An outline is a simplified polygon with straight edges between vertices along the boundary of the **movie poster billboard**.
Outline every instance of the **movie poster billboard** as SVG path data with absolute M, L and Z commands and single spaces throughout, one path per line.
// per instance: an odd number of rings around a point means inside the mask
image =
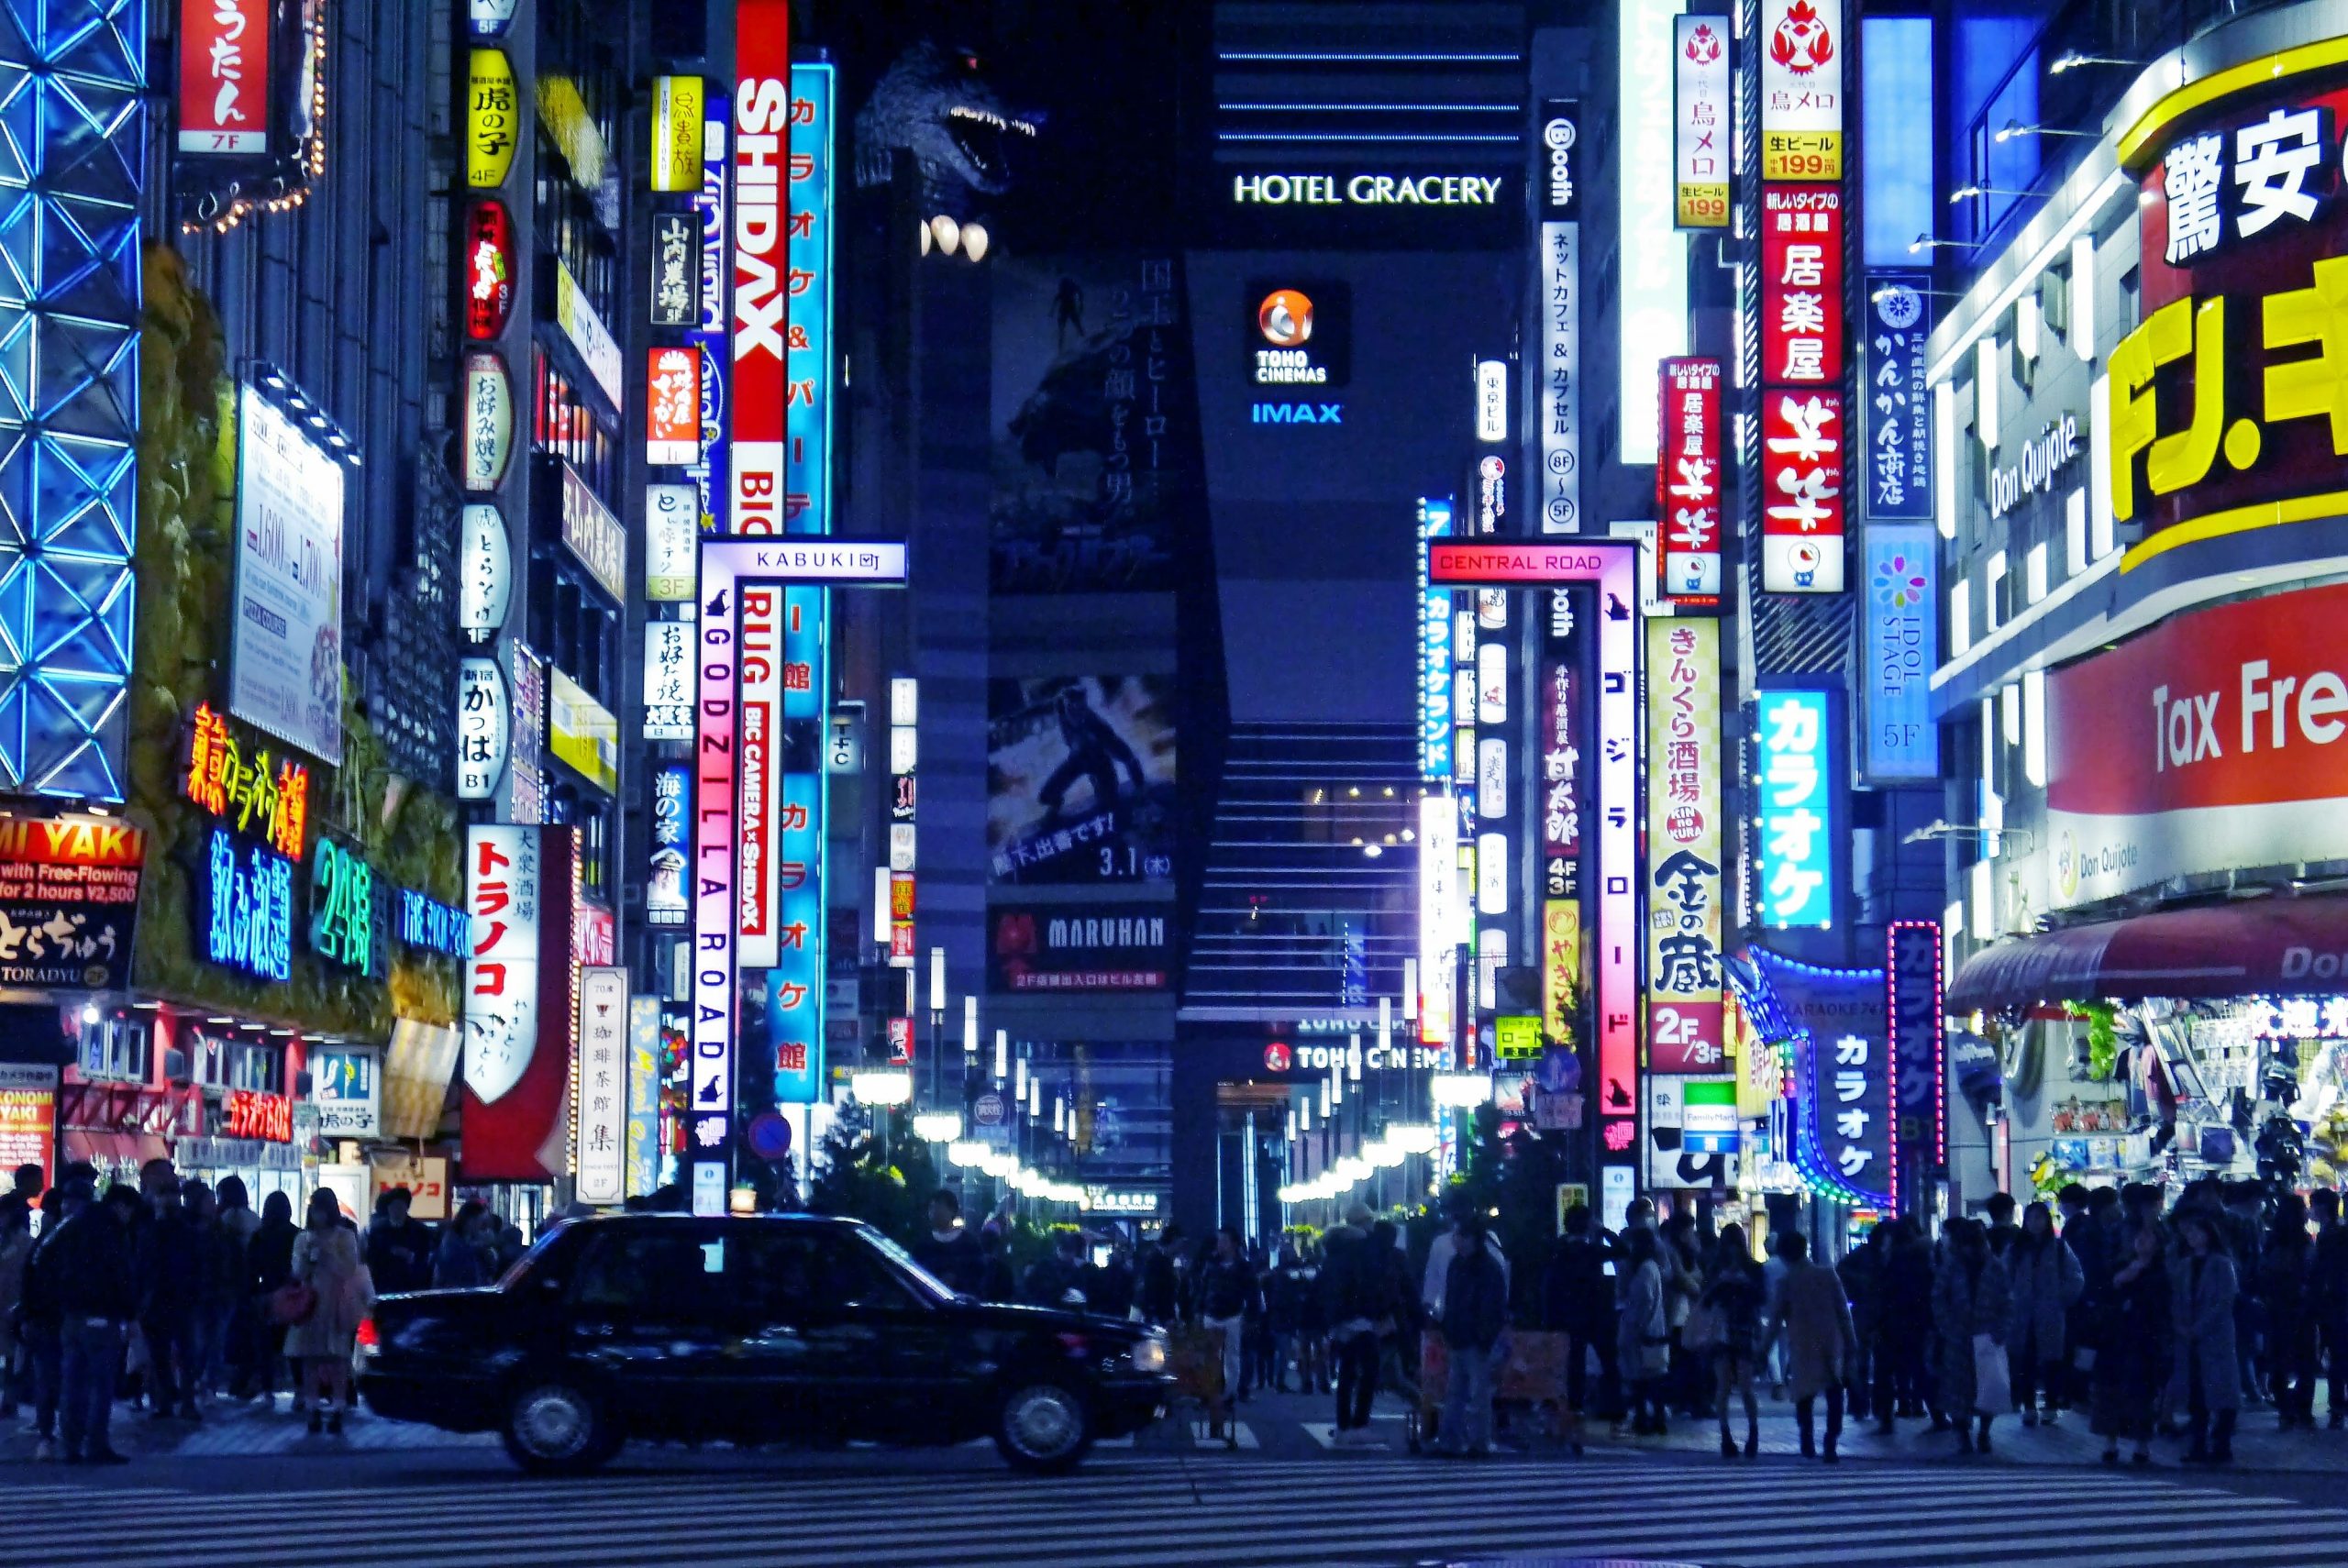
M 1199 491 L 1195 400 L 1180 263 L 1171 254 L 1002 259 L 993 263 L 991 584 L 997 593 L 1171 590 L 1178 518 Z
M 1159 676 L 1097 676 L 992 680 L 990 684 L 988 845 L 991 879 L 999 884 L 1053 885 L 1170 881 L 1173 872 L 1176 730 L 1171 678 Z

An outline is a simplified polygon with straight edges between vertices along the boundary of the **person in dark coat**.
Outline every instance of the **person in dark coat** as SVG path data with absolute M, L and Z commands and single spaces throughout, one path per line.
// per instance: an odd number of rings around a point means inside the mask
M 2002 1346 L 2012 1326 L 2010 1292 L 2005 1264 L 1989 1248 L 1986 1228 L 1977 1220 L 1958 1218 L 1948 1223 L 1946 1251 L 1935 1275 L 1933 1318 L 1939 1342 L 1940 1393 L 1944 1412 L 1957 1423 L 1959 1452 L 1990 1452 L 1990 1429 L 1997 1411 L 1980 1409 L 1976 1373 L 1977 1338 L 1983 1336 Z M 1977 1436 L 1969 1424 L 1977 1419 Z
M 1611 1419 L 1622 1414 L 1614 1280 L 1605 1272 L 1618 1253 L 1613 1238 L 1596 1224 L 1591 1209 L 1577 1203 L 1565 1212 L 1565 1236 L 1552 1255 L 1542 1280 L 1546 1322 L 1567 1336 L 1566 1391 L 1571 1446 L 1579 1453 L 1581 1421 L 1593 1412 Z M 1594 1351 L 1600 1374 L 1595 1412 L 1588 1385 L 1588 1360 Z
M 1174 1253 L 1181 1240 L 1180 1226 L 1168 1223 L 1157 1239 L 1145 1249 L 1140 1272 L 1137 1304 L 1146 1321 L 1163 1327 L 1176 1321 L 1180 1305 L 1180 1279 Z
M 2314 1249 L 2307 1230 L 2307 1206 L 2297 1193 L 2286 1193 L 2275 1200 L 2273 1217 L 2256 1264 L 2256 1289 L 2261 1304 L 2271 1389 L 2281 1429 L 2298 1426 L 2313 1429 L 2312 1406 L 2317 1371 L 2318 1329 L 2309 1297 Z
M 1874 1382 L 1872 1358 L 1880 1315 L 1883 1275 L 1890 1241 L 1888 1220 L 1880 1220 L 1870 1228 L 1862 1244 L 1849 1250 L 1834 1266 L 1848 1302 L 1856 1338 L 1853 1366 L 1847 1371 L 1848 1415 L 1855 1420 L 1867 1418 Z
M 2078 1348 L 2090 1342 L 2099 1299 L 2115 1268 L 2125 1260 L 2111 1251 L 2117 1240 L 2095 1209 L 2096 1198 L 2082 1183 L 2066 1184 L 2056 1195 L 2061 1237 L 2079 1263 L 2082 1273 L 2082 1292 L 2066 1315 L 2065 1342 L 2071 1347 L 2072 1364 L 2066 1367 L 2051 1394 L 2051 1402 L 2059 1408 L 2085 1403 L 2089 1395 L 2089 1377 L 2077 1365 Z M 2115 1208 L 2119 1199 L 2116 1188 L 2098 1188 Z
M 1985 1239 L 1992 1254 L 2002 1260 L 2014 1242 L 2020 1238 L 2021 1230 L 2015 1219 L 2018 1204 L 2013 1195 L 2000 1191 L 1993 1194 L 1984 1202 L 1984 1211 L 1988 1218 Z
M 1007 1237 L 1002 1228 L 990 1221 L 979 1232 L 979 1245 L 981 1256 L 980 1284 L 976 1293 L 984 1301 L 1011 1303 L 1016 1297 L 1016 1284 L 1009 1260 Z
M 164 1166 L 158 1176 L 141 1173 L 149 1218 L 135 1232 L 138 1324 L 149 1352 L 148 1400 L 150 1419 L 176 1415 L 191 1420 L 199 1419 L 194 1401 L 196 1314 L 199 1283 L 203 1271 L 203 1246 L 197 1225 L 183 1205 L 179 1184 L 166 1162 L 149 1162 Z
M 247 1248 L 247 1291 L 254 1305 L 253 1386 L 264 1400 L 272 1399 L 282 1362 L 284 1328 L 271 1320 L 269 1298 L 292 1280 L 292 1251 L 300 1231 L 292 1220 L 291 1198 L 282 1191 L 265 1196 L 260 1222 Z
M 83 1165 L 61 1172 L 57 1185 L 42 1195 L 43 1231 L 25 1262 L 19 1307 L 19 1331 L 28 1361 L 35 1414 L 36 1462 L 55 1460 L 58 1416 L 61 1393 L 61 1346 L 62 1311 L 58 1275 L 58 1242 L 66 1223 L 96 1203 L 92 1167 Z
M 2012 1386 L 2024 1427 L 2038 1425 L 2042 1414 L 2035 1396 L 2043 1392 L 2043 1419 L 2050 1425 L 2058 1419 L 2060 1391 L 2068 1362 L 2068 1315 L 2084 1290 L 2081 1265 L 2054 1228 L 2050 1208 L 2042 1201 L 2028 1205 L 2022 1235 L 2009 1247 L 2005 1259 L 2012 1297 L 2013 1329 L 2007 1338 Z
M 2235 1302 L 2238 1291 L 2236 1265 L 2219 1239 L 2220 1216 L 2198 1208 L 2180 1208 L 2176 1224 L 2183 1252 L 2172 1278 L 2172 1324 L 2176 1346 L 2176 1377 L 2183 1386 L 2191 1425 L 2186 1463 L 2231 1463 L 2232 1440 L 2243 1396 L 2236 1339 Z
M 2309 1278 L 2309 1309 L 2317 1323 L 2329 1364 L 2329 1429 L 2339 1430 L 2348 1423 L 2348 1222 L 2342 1222 L 2340 1193 L 2324 1187 L 2314 1192 L 2313 1207 L 2319 1228 L 2312 1256 Z
M 1699 1305 L 1717 1315 L 1721 1336 L 1709 1351 L 1713 1363 L 1721 1450 L 1723 1457 L 1734 1458 L 1738 1451 L 1731 1433 L 1729 1407 L 1732 1395 L 1740 1398 L 1745 1414 L 1744 1456 L 1757 1455 L 1757 1405 L 1754 1384 L 1757 1364 L 1766 1286 L 1760 1265 L 1752 1259 L 1744 1227 L 1732 1223 L 1721 1230 Z
M 1873 1363 L 1876 1378 L 1874 1407 L 1879 1433 L 1895 1431 L 1895 1417 L 1923 1417 L 1932 1382 L 1928 1364 L 1933 1339 L 1933 1273 L 1932 1253 L 1915 1216 L 1904 1216 L 1892 1223 L 1880 1284 Z
M 465 1201 L 444 1229 L 434 1259 L 432 1282 L 435 1288 L 461 1288 L 486 1286 L 494 1280 L 496 1219 L 486 1204 L 476 1198 Z
M 1368 1430 L 1375 1395 L 1380 1344 L 1378 1323 L 1384 1315 L 1384 1274 L 1371 1252 L 1369 1231 L 1374 1217 L 1367 1204 L 1357 1199 L 1350 1205 L 1344 1223 L 1331 1227 L 1324 1236 L 1324 1262 L 1318 1283 L 1325 1318 L 1329 1324 L 1336 1376 L 1335 1445 L 1350 1446 L 1368 1441 Z
M 123 1463 L 110 1441 L 112 1408 L 127 1326 L 140 1307 L 138 1264 L 130 1231 L 141 1209 L 139 1193 L 119 1182 L 64 1226 L 49 1264 L 54 1270 L 62 1352 L 60 1432 L 67 1464 Z
M 958 1194 L 943 1187 L 932 1195 L 928 1207 L 928 1228 L 910 1250 L 914 1261 L 951 1289 L 963 1294 L 978 1294 L 982 1264 L 978 1240 L 963 1222 Z
M 2110 1275 L 2097 1301 L 2087 1342 L 2095 1353 L 2090 1376 L 2093 1430 L 2105 1437 L 2104 1463 L 2118 1463 L 2120 1441 L 2127 1438 L 2134 1442 L 2133 1463 L 2146 1466 L 2160 1389 L 2168 1376 L 2171 1295 L 2165 1240 L 2158 1227 L 2143 1227 L 2134 1233 L 2132 1256 Z
M 412 1194 L 404 1186 L 394 1186 L 385 1190 L 367 1231 L 365 1255 L 378 1295 L 429 1288 L 432 1282 L 433 1264 L 437 1240 L 428 1225 L 412 1217 Z

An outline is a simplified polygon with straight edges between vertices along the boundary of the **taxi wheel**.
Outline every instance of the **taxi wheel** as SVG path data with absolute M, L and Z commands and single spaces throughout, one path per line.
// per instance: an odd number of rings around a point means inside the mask
M 582 1474 L 608 1461 L 620 1446 L 618 1431 L 603 1413 L 599 1401 L 584 1387 L 566 1380 L 528 1381 L 518 1387 L 510 1400 L 503 1430 L 504 1444 L 511 1457 L 525 1469 L 537 1474 Z
M 999 1452 L 1013 1468 L 1035 1474 L 1060 1474 L 1073 1469 L 1087 1454 L 1094 1440 L 1090 1408 L 1080 1393 L 1055 1382 L 1036 1382 L 1013 1386 L 999 1409 L 995 1436 Z

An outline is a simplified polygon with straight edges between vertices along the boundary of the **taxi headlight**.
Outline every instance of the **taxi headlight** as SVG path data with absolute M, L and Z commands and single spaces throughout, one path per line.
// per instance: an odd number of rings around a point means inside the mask
M 1151 1374 L 1162 1373 L 1166 1368 L 1168 1361 L 1167 1342 L 1161 1334 L 1153 1334 L 1136 1343 L 1132 1352 L 1133 1364 L 1137 1371 Z

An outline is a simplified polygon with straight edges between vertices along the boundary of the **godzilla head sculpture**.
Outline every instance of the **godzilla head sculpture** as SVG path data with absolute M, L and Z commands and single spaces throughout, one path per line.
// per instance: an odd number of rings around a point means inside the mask
M 991 240 L 979 211 L 983 198 L 1008 191 L 1013 178 L 1013 149 L 1040 134 L 1043 116 L 1012 110 L 985 78 L 977 56 L 925 40 L 905 50 L 878 82 L 856 119 L 856 179 L 860 188 L 889 184 L 901 157 L 909 160 L 916 180 L 923 254 L 936 247 L 948 256 L 958 253 L 974 262 L 983 259 Z

